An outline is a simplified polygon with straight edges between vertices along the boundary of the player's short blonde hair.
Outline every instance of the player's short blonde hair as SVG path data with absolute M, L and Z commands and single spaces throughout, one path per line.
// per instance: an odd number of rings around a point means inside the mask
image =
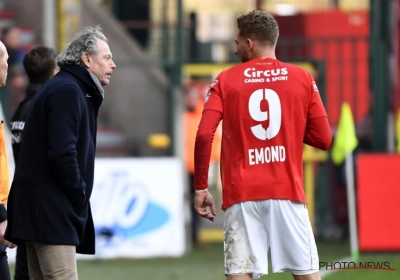
M 263 45 L 275 48 L 278 38 L 279 34 L 279 30 L 278 23 L 272 15 L 267 12 L 263 11 L 257 11 L 255 10 L 245 14 L 237 17 L 237 26 L 239 30 L 238 35 L 243 38 L 249 38 L 258 42 Z

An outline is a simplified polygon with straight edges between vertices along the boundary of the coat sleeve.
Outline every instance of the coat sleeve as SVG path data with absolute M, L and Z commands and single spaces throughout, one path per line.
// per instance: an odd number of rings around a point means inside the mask
M 86 185 L 81 176 L 78 164 L 77 155 L 77 144 L 79 133 L 79 128 L 82 116 L 83 96 L 78 87 L 71 85 L 67 85 L 55 93 L 50 96 L 47 104 L 48 116 L 48 162 L 50 171 L 63 192 L 72 202 L 76 207 L 84 203 L 86 196 L 85 192 Z

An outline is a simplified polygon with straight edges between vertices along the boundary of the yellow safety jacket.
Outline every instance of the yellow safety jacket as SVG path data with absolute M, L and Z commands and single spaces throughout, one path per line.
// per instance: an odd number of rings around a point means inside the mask
M 9 192 L 9 168 L 7 155 L 6 150 L 5 140 L 4 125 L 4 121 L 1 121 L 0 126 L 0 200 L 2 204 L 7 205 L 7 201 Z

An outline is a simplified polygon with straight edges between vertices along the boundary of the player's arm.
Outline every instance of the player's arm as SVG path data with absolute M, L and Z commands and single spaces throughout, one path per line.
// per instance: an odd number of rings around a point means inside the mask
M 318 117 L 320 118 L 315 118 L 307 121 L 307 125 L 305 133 L 303 142 L 308 145 L 324 150 L 327 150 L 330 146 L 332 141 L 332 137 L 329 122 L 327 117 Z
M 214 203 L 211 194 L 207 191 L 208 183 L 208 172 L 213 138 L 218 125 L 222 118 L 222 113 L 214 110 L 205 110 L 203 113 L 196 136 L 195 147 L 195 164 L 194 187 L 196 191 L 194 202 L 194 207 L 196 211 L 201 217 L 214 221 L 216 217 L 216 212 Z
M 205 190 L 208 186 L 208 173 L 209 165 L 211 154 L 212 144 L 214 137 L 215 132 L 222 117 L 222 113 L 218 111 L 212 110 L 205 110 L 203 113 L 196 136 L 195 147 L 195 152 L 194 157 L 195 165 L 194 188 L 197 190 Z
M 322 102 L 317 85 L 309 73 L 307 73 L 309 78 L 310 86 L 310 103 L 309 103 L 307 120 L 305 133 L 303 141 L 304 143 L 319 149 L 326 150 L 331 146 L 332 139 L 331 131 L 326 111 Z

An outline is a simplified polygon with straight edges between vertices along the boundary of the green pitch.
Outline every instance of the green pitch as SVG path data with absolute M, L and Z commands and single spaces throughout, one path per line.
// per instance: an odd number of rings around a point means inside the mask
M 190 253 L 180 258 L 164 258 L 137 260 L 127 259 L 100 260 L 90 261 L 78 261 L 79 280 L 127 280 L 131 279 L 162 280 L 224 280 L 223 269 L 223 247 L 222 243 L 209 243 L 196 248 Z M 354 270 L 346 271 L 340 270 L 322 278 L 326 280 L 373 280 L 380 279 L 391 280 L 400 279 L 400 252 L 390 253 L 361 253 L 360 261 L 367 262 L 389 262 L 391 267 L 398 271 L 372 270 Z M 331 262 L 345 258 L 349 256 L 349 246 L 348 242 L 318 242 L 318 249 L 320 257 L 320 261 L 327 262 Z M 289 273 L 281 273 L 277 274 L 272 274 L 262 277 L 261 279 L 281 280 L 288 279 L 293 279 Z M 10 267 L 12 275 L 14 271 L 14 266 Z

